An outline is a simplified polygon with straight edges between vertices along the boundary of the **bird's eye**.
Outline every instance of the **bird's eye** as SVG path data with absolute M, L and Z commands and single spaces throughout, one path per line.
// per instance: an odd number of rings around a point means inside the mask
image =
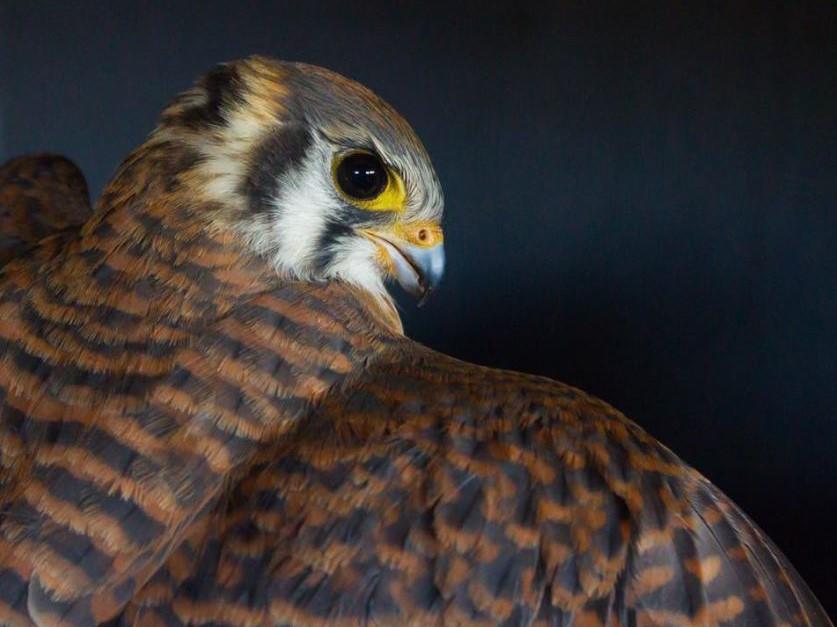
M 388 176 L 386 168 L 378 156 L 367 152 L 353 152 L 342 158 L 336 168 L 335 175 L 336 181 L 342 192 L 353 199 L 362 200 L 370 200 L 376 198 L 386 189 L 388 182 Z

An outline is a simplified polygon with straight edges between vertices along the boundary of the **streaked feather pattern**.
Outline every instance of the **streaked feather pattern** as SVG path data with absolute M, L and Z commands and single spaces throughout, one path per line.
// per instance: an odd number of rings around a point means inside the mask
M 745 515 L 708 481 L 614 409 L 576 389 L 549 380 L 465 364 L 403 339 L 383 349 L 361 378 L 326 398 L 291 435 L 264 451 L 208 517 L 205 530 L 183 546 L 127 608 L 125 624 L 189 624 L 194 623 L 328 625 L 829 625 L 813 595 L 778 550 Z
M 277 142 L 274 123 L 289 106 L 310 106 L 324 88 L 329 121 L 340 111 L 342 93 L 356 118 L 387 137 L 405 169 L 414 164 L 435 182 L 425 154 L 400 118 L 372 95 L 323 70 L 253 59 L 216 70 L 167 109 L 157 132 L 124 162 L 89 219 L 65 218 L 55 203 L 61 198 L 86 218 L 86 198 L 65 160 L 20 161 L 4 168 L 0 196 L 11 209 L 3 226 L 9 261 L 0 272 L 0 625 L 532 625 L 831 625 L 830 621 L 800 577 L 769 539 L 720 491 L 618 411 L 578 390 L 548 379 L 475 366 L 432 351 L 404 337 L 396 312 L 378 295 L 336 280 L 291 281 L 250 240 L 266 223 L 265 190 L 250 187 L 267 176 L 257 157 Z M 434 207 L 421 216 L 439 217 L 441 197 L 434 183 L 421 192 Z M 269 155 L 270 168 L 292 173 L 279 153 Z M 341 118 L 340 133 L 359 133 Z M 327 82 L 344 81 L 333 94 Z
M 189 533 L 201 514 L 211 510 L 231 478 L 261 446 L 289 430 L 314 401 L 355 373 L 389 334 L 377 305 L 348 286 L 278 284 L 266 263 L 244 252 L 227 231 L 209 230 L 191 214 L 166 213 L 166 206 L 182 203 L 183 186 L 168 184 L 173 152 L 154 146 L 127 160 L 104 196 L 95 217 L 59 247 L 49 239 L 28 254 L 5 265 L 0 284 L 0 620 L 14 624 L 90 624 L 114 617 Z M 138 184 L 147 192 L 141 199 L 134 193 Z

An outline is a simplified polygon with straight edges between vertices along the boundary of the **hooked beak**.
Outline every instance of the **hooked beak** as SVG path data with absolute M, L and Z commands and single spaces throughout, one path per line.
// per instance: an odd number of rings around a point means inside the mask
M 377 245 L 382 253 L 387 271 L 394 276 L 403 289 L 419 299 L 419 306 L 423 304 L 442 279 L 444 270 L 445 258 L 441 229 L 437 226 L 418 225 L 414 228 L 397 228 L 390 231 L 366 230 L 362 232 Z

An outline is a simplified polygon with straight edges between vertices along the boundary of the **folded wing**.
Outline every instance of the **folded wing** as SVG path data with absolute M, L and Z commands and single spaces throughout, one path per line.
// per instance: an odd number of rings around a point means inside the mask
M 769 539 L 714 486 L 617 411 L 578 390 L 546 379 L 480 368 L 437 354 L 406 340 L 341 394 L 330 396 L 293 436 L 262 455 L 202 526 L 134 600 L 124 618 L 126 623 L 179 624 L 210 620 L 226 624 L 380 625 L 827 625 L 831 623 L 808 588 Z

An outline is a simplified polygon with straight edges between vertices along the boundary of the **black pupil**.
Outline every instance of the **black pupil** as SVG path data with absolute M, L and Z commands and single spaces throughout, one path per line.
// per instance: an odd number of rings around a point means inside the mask
M 338 166 L 337 177 L 340 188 L 348 195 L 356 199 L 367 200 L 377 196 L 386 188 L 387 176 L 384 167 L 379 158 L 374 155 L 366 153 L 357 153 L 345 157 Z

